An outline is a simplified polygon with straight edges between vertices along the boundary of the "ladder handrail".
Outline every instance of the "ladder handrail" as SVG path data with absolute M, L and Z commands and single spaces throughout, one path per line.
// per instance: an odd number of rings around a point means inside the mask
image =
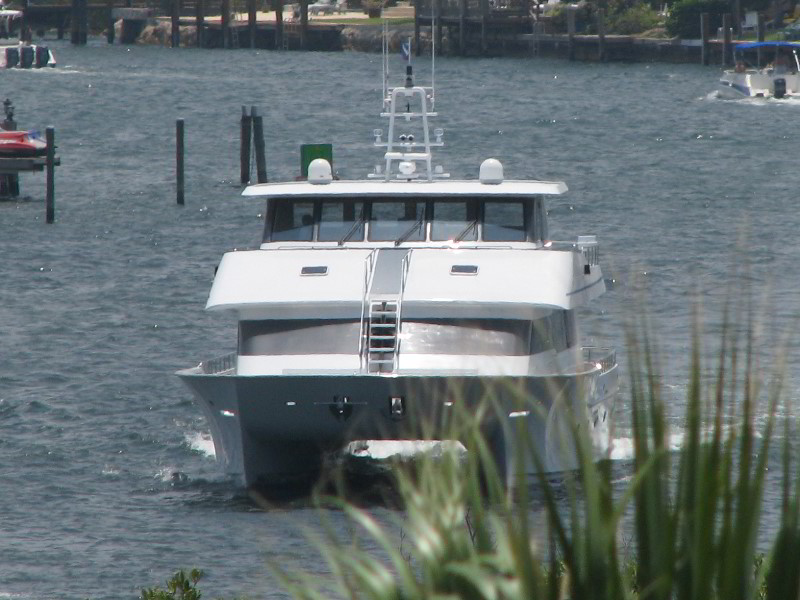
M 359 361 L 360 371 L 364 373 L 365 367 L 364 362 L 367 333 L 367 319 L 368 315 L 366 311 L 368 294 L 371 286 L 372 277 L 374 272 L 374 257 L 377 250 L 372 250 L 365 259 L 364 277 L 361 308 L 361 324 L 359 340 Z M 367 361 L 367 369 L 368 367 L 368 359 Z

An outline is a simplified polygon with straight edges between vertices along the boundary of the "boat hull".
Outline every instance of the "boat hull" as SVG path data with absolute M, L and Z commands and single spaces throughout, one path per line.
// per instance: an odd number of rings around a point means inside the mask
M 749 71 L 742 73 L 737 73 L 733 71 L 726 71 L 719 80 L 718 89 L 718 95 L 723 98 L 728 99 L 761 98 L 788 98 L 797 97 L 800 93 L 800 75 L 793 73 L 780 73 L 771 70 Z
M 480 404 L 489 400 L 499 409 L 487 411 L 481 425 L 496 461 L 508 483 L 514 479 L 519 448 L 531 446 L 541 460 L 539 464 L 525 451 L 524 472 L 565 470 L 577 466 L 572 439 L 571 419 L 587 424 L 596 459 L 608 455 L 610 427 L 617 387 L 616 366 L 601 373 L 598 369 L 572 375 L 539 377 L 346 374 L 240 376 L 231 372 L 206 374 L 201 366 L 177 373 L 193 392 L 209 421 L 218 461 L 226 471 L 246 486 L 273 485 L 317 476 L 327 453 L 343 449 L 350 441 L 363 440 L 457 439 L 450 428 L 456 411 L 463 409 L 474 415 Z

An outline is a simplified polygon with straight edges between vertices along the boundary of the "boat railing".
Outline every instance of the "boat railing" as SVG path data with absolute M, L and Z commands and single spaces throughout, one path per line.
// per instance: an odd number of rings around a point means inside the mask
M 553 241 L 548 244 L 548 248 L 554 250 L 569 250 L 582 253 L 590 266 L 599 265 L 600 252 L 599 251 L 599 243 L 595 235 L 578 236 L 577 241 Z
M 226 355 L 225 355 L 201 362 L 199 366 L 202 373 L 205 374 L 218 374 L 235 373 L 237 366 L 237 357 L 236 353 L 231 353 Z
M 400 292 L 398 296 L 397 307 L 398 323 L 396 347 L 394 355 L 395 361 L 393 370 L 397 369 L 402 338 L 401 334 L 403 322 L 402 315 L 402 304 L 409 271 L 410 268 L 411 256 L 414 250 L 412 249 L 403 257 L 401 271 L 401 281 Z
M 359 362 L 360 370 L 364 371 L 366 367 L 365 363 L 366 353 L 366 341 L 368 329 L 368 314 L 367 310 L 368 302 L 368 296 L 373 270 L 376 250 L 369 253 L 365 259 L 364 277 L 362 293 L 360 326 L 359 345 Z
M 616 356 L 616 352 L 615 348 L 588 346 L 582 348 L 584 363 L 588 364 L 595 368 L 600 369 L 601 374 L 608 372 L 617 365 Z

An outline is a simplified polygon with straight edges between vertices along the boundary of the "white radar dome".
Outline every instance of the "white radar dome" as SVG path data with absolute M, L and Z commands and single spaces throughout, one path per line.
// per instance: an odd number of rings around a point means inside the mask
M 504 175 L 502 163 L 499 160 L 492 158 L 483 161 L 480 167 L 479 176 L 481 183 L 488 184 L 500 184 L 504 179 Z
M 332 171 L 330 163 L 326 160 L 321 158 L 318 158 L 313 160 L 309 163 L 307 181 L 313 184 L 326 184 L 332 181 Z

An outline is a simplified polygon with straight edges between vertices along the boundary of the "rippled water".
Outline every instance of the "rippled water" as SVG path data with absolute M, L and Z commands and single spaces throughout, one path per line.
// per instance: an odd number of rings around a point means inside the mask
M 215 468 L 203 419 L 173 371 L 235 348 L 235 323 L 202 312 L 215 267 L 224 250 L 258 244 L 262 204 L 238 197 L 238 121 L 242 105 L 257 105 L 264 114 L 270 178 L 291 179 L 299 172 L 299 143 L 333 142 L 335 167 L 343 177 L 362 177 L 376 161 L 369 134 L 379 122 L 380 56 L 349 53 L 288 53 L 107 46 L 98 42 L 81 49 L 52 41 L 60 65 L 56 70 L 0 72 L 0 95 L 13 99 L 21 128 L 55 127 L 62 164 L 56 175 L 57 224 L 44 225 L 44 176 L 24 176 L 20 202 L 0 204 L 0 598 L 135 598 L 138 587 L 160 584 L 179 566 L 206 569 L 205 596 L 283 597 L 265 565 L 271 559 L 324 574 L 303 532 L 315 522 L 314 512 L 304 502 L 262 512 Z M 504 161 L 507 176 L 565 180 L 572 190 L 565 200 L 551 203 L 551 228 L 555 239 L 597 233 L 607 276 L 617 284 L 589 313 L 584 334 L 622 347 L 622 323 L 631 310 L 633 278 L 648 282 L 648 307 L 656 324 L 674 423 L 672 442 L 678 447 L 689 344 L 691 298 L 700 291 L 712 319 L 731 285 L 735 295 L 750 287 L 760 296 L 757 311 L 767 313 L 766 348 L 794 323 L 798 307 L 797 191 L 800 185 L 794 130 L 800 103 L 729 103 L 711 98 L 718 70 L 691 65 L 581 64 L 543 59 L 437 59 L 437 104 L 446 133 L 445 164 L 454 176 L 475 176 L 481 159 L 492 155 Z M 174 184 L 175 119 L 186 119 L 186 207 L 176 206 Z M 777 477 L 769 477 L 763 531 L 775 531 L 780 494 Z M 623 472 L 631 451 L 623 396 L 615 452 Z M 795 401 L 800 352 L 795 341 L 789 353 L 789 394 Z M 748 261 L 749 276 L 736 279 L 736 266 Z M 748 232 L 743 248 L 736 245 L 742 231 Z

